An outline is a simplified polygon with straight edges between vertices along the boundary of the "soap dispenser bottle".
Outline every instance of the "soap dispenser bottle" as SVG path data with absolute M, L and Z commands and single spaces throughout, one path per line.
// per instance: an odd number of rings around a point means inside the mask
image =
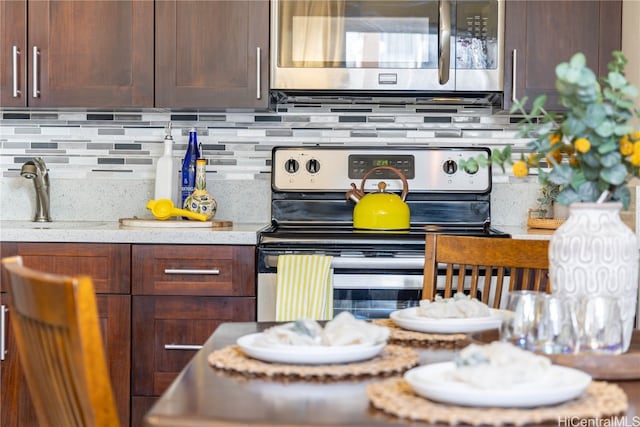
M 168 199 L 175 202 L 177 194 L 177 179 L 176 175 L 177 171 L 173 155 L 173 147 L 174 141 L 171 133 L 172 129 L 172 125 L 170 121 L 165 129 L 164 146 L 164 151 L 162 155 L 158 160 L 156 165 L 155 186 L 155 200 L 164 199 Z

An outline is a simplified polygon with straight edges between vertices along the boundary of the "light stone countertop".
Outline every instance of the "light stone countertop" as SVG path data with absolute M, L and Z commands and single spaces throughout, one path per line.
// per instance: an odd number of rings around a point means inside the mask
M 534 240 L 549 240 L 551 236 L 555 230 L 537 229 L 529 229 L 525 226 L 526 227 L 518 226 L 495 226 L 495 228 L 506 233 L 510 234 L 513 239 Z
M 241 223 L 235 224 L 231 227 L 217 228 L 172 228 L 132 227 L 120 225 L 118 221 L 55 221 L 46 223 L 37 223 L 29 221 L 0 221 L 0 242 L 48 242 L 109 243 L 176 244 L 245 245 L 257 245 L 258 232 L 268 224 Z
M 162 227 L 158 228 L 121 226 L 118 221 L 56 221 L 45 223 L 37 223 L 30 221 L 0 221 L 0 241 L 7 242 L 59 242 L 114 243 L 187 244 L 256 245 L 259 231 L 269 224 L 245 223 L 235 224 L 231 227 L 217 228 L 174 228 Z M 510 234 L 512 238 L 523 239 L 549 239 L 554 230 L 529 230 L 525 227 L 515 226 L 496 226 L 495 228 Z

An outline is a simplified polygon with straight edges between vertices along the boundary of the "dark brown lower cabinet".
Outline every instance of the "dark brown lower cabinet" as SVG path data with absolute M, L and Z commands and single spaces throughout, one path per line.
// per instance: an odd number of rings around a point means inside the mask
M 255 246 L 108 244 L 86 243 L 35 243 L 1 242 L 0 257 L 22 255 L 26 266 L 56 273 L 72 275 L 85 274 L 93 278 L 108 365 L 122 426 L 139 427 L 145 414 L 205 341 L 221 323 L 231 321 L 252 321 L 256 320 Z M 6 354 L 0 362 L 0 427 L 34 427 L 38 425 L 10 329 L 11 308 L 5 313 L 4 332 Z M 7 307 L 7 295 L 0 292 L 0 306 Z M 0 274 L 0 288 L 4 293 L 3 283 L 7 278 Z
M 97 301 L 108 366 L 120 417 L 123 426 L 128 426 L 130 421 L 131 311 L 130 278 L 130 245 L 110 244 L 54 243 L 21 243 L 3 242 L 0 254 L 4 256 L 22 255 L 26 266 L 56 273 L 69 275 L 86 274 L 93 278 L 97 294 Z M 16 346 L 11 334 L 11 310 L 9 306 L 5 316 L 4 335 L 6 350 L 4 360 L 0 361 L 0 427 L 37 427 L 38 425 L 25 380 L 21 370 Z M 2 293 L 2 307 L 8 307 L 7 295 Z M 2 282 L 6 280 L 3 273 Z
M 132 246 L 132 397 L 131 404 L 132 426 L 140 426 L 144 415 L 190 360 L 199 348 L 221 323 L 232 321 L 254 321 L 256 317 L 255 246 L 169 245 L 145 245 L 137 244 Z
M 162 394 L 193 356 L 198 349 L 221 323 L 229 321 L 248 321 L 255 320 L 255 297 L 212 297 L 190 296 L 133 296 L 133 307 L 134 316 L 132 328 L 133 347 L 132 376 L 132 425 L 141 425 L 141 419 L 154 403 L 156 398 Z

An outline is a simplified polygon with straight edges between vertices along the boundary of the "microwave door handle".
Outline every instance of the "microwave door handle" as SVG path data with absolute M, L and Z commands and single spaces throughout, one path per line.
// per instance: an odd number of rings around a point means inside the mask
M 439 83 L 442 85 L 446 84 L 449 80 L 451 31 L 451 5 L 450 0 L 439 0 L 439 48 L 438 69 Z

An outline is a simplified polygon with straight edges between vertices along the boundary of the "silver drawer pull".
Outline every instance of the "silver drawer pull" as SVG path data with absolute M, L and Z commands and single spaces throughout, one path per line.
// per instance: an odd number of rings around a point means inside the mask
M 6 324 L 5 323 L 6 317 L 5 319 L 5 314 L 8 310 L 5 305 L 1 305 L 0 308 L 0 361 L 3 361 L 5 359 L 6 351 L 6 347 L 5 342 L 6 338 L 5 331 Z
M 186 274 L 199 275 L 203 274 L 214 275 L 220 275 L 220 269 L 165 269 L 164 272 L 166 274 Z
M 165 350 L 200 350 L 202 347 L 202 345 L 190 345 L 184 344 L 186 345 L 174 344 L 165 344 L 164 347 Z

